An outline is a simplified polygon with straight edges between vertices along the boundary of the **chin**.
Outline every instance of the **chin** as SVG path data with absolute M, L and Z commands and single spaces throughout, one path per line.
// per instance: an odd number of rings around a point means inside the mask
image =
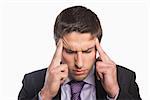
M 80 75 L 82 76 L 78 76 L 72 77 L 73 80 L 80 81 L 84 80 L 87 76 L 86 74 L 86 76 Z

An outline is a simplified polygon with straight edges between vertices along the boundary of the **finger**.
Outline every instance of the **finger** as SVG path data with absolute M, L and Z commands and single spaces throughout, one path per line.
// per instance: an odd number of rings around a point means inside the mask
M 67 79 L 68 75 L 68 73 L 62 72 L 60 74 L 60 78 L 61 84 Z
M 60 72 L 68 73 L 68 65 L 66 64 L 62 64 L 59 66 Z
M 105 68 L 109 67 L 107 68 L 112 67 L 116 66 L 116 64 L 114 63 L 106 63 L 102 61 L 97 61 L 96 64 L 96 66 L 103 67 L 107 67 Z
M 68 68 L 67 64 L 62 64 L 58 66 L 50 69 L 51 70 L 55 70 L 57 74 L 61 73 L 62 72 L 68 73 Z
M 116 65 L 114 64 L 105 63 L 100 61 L 98 62 L 96 62 L 96 68 L 98 71 L 99 72 L 104 73 L 104 74 L 108 72 L 109 71 L 115 70 L 116 69 Z
M 108 66 L 108 65 L 102 62 L 96 62 L 96 69 L 98 73 L 102 73 L 102 74 L 106 73 Z
M 109 57 L 104 51 L 100 45 L 99 41 L 96 37 L 96 48 L 100 56 L 100 59 L 104 62 L 111 62 L 111 59 Z
M 61 60 L 62 56 L 62 52 L 63 46 L 62 39 L 58 39 L 60 40 L 58 41 L 56 50 L 52 60 L 51 66 L 55 67 L 60 65 Z
M 67 79 L 68 75 L 68 68 L 67 64 L 62 64 L 58 67 L 57 68 L 59 69 L 59 73 L 61 84 Z
M 60 81 L 62 77 L 61 74 L 62 73 L 64 73 L 68 75 L 68 68 L 67 64 L 63 64 L 57 67 L 51 68 L 48 69 L 50 70 L 47 70 L 46 76 L 47 77 L 46 80 L 50 74 L 51 77 L 52 76 L 54 77 L 52 78 L 58 79 Z
M 100 73 L 96 72 L 96 76 L 98 80 L 103 79 L 103 77 L 102 73 Z

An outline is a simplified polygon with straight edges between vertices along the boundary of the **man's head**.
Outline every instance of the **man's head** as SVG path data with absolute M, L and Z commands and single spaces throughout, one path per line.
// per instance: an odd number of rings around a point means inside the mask
M 71 7 L 64 10 L 57 16 L 56 21 L 54 27 L 54 36 L 56 43 L 57 43 L 60 38 L 63 40 L 63 47 L 62 58 L 62 62 L 67 64 L 69 69 L 69 77 L 76 80 L 81 80 L 85 79 L 91 70 L 96 58 L 95 39 L 98 38 L 100 42 L 101 41 L 102 33 L 100 22 L 96 14 L 89 9 L 86 8 L 82 6 L 73 6 L 75 7 Z
M 87 33 L 89 33 L 94 36 L 98 37 L 99 41 L 101 41 L 102 34 L 102 30 L 99 19 L 98 18 L 96 14 L 89 9 L 85 8 L 87 7 L 79 6 L 75 6 L 65 9 L 57 16 L 54 27 L 54 37 L 57 44 L 58 40 L 58 39 L 63 37 L 64 35 L 69 34 L 72 32 L 78 32 L 82 34 Z

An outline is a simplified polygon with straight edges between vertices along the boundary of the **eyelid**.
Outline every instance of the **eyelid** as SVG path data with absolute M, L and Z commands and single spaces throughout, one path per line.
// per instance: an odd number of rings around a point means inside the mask
M 76 51 L 72 51 L 71 49 L 64 48 L 64 50 L 68 53 L 76 53 Z
M 87 50 L 85 51 L 81 51 L 84 53 L 88 53 L 93 52 L 91 50 Z
M 67 52 L 72 52 L 73 53 L 77 51 L 73 51 L 69 49 L 66 49 Z
M 77 51 L 73 51 L 70 49 L 65 48 L 63 46 L 63 50 L 64 48 L 67 53 L 77 53 Z M 90 47 L 92 48 L 88 48 L 88 49 L 81 52 L 85 53 L 90 53 L 91 52 L 93 48 L 96 48 L 94 47 Z
M 91 50 L 89 48 L 88 50 L 82 51 L 83 52 L 87 52 Z

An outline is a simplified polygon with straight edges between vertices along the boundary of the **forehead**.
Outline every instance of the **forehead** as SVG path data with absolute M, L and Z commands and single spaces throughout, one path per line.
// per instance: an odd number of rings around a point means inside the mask
M 95 45 L 95 36 L 93 36 L 89 33 L 84 33 L 72 32 L 64 36 L 63 37 L 63 41 L 64 47 L 68 48 L 69 49 L 77 51 L 82 50 L 88 49 L 89 48 Z

